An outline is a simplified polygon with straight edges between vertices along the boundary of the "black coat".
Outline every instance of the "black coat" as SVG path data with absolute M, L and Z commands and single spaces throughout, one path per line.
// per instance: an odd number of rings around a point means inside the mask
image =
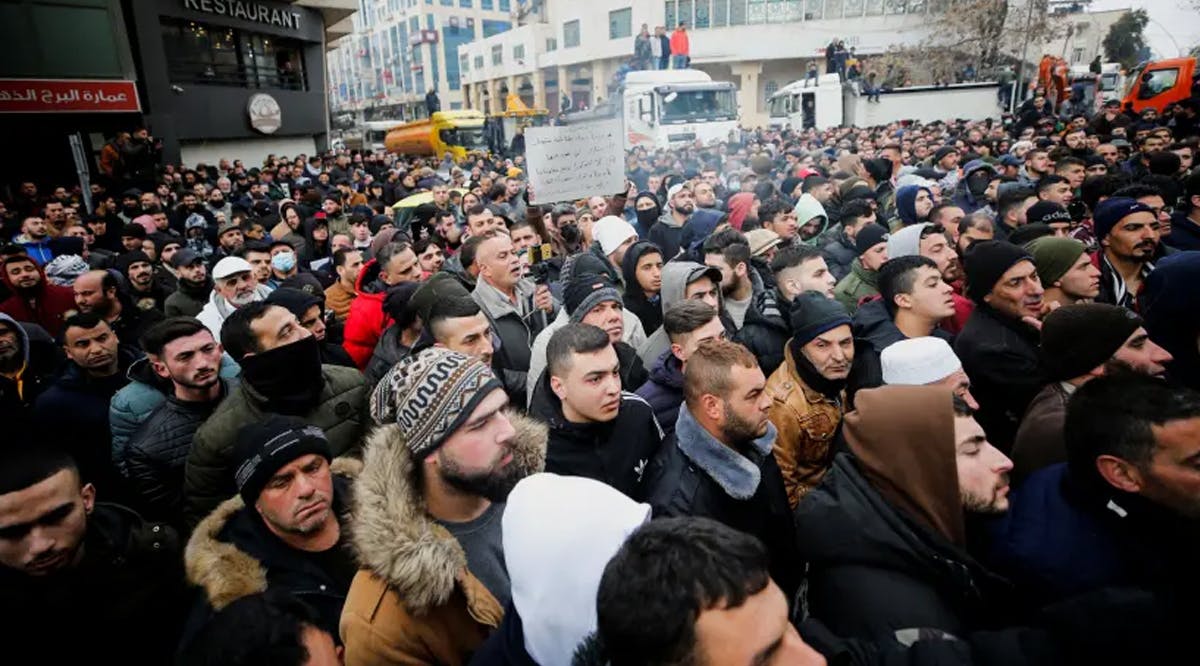
M 171 393 L 166 398 L 137 429 L 131 437 L 126 449 L 126 473 L 131 495 L 144 515 L 173 524 L 182 524 L 182 512 L 184 469 L 195 432 L 214 410 L 230 389 L 232 383 L 223 379 L 221 397 L 211 402 L 187 402 L 179 400 Z
M 19 381 L 0 374 L 0 422 L 7 437 L 17 438 L 33 435 L 31 427 L 32 408 L 36 400 L 52 383 L 55 375 L 63 363 L 61 348 L 55 344 L 52 337 L 39 325 L 25 322 L 19 323 L 0 312 L 0 322 L 16 328 L 18 343 L 23 349 L 24 368 L 21 372 Z
M 839 227 L 836 232 L 836 236 L 822 247 L 822 254 L 826 261 L 829 270 L 834 276 L 837 281 L 841 281 L 850 271 L 851 263 L 859 256 L 854 244 Z
M 847 386 L 847 397 L 852 405 L 854 394 L 861 389 L 878 387 L 884 384 L 882 372 L 881 357 L 882 351 L 893 344 L 908 339 L 895 324 L 884 303 L 880 298 L 863 304 L 854 314 L 852 328 L 855 340 L 855 355 Z M 938 328 L 934 328 L 930 336 L 941 338 L 949 343 L 953 341 L 953 336 Z
M 852 455 L 840 452 L 820 485 L 802 499 L 795 512 L 797 540 L 802 556 L 808 561 L 807 610 L 838 636 L 874 640 L 889 638 L 898 630 L 916 628 L 940 630 L 955 635 L 1003 625 L 1012 607 L 1007 583 L 975 562 L 966 552 L 898 511 L 865 479 Z
M 987 434 L 989 441 L 1003 451 L 1011 450 L 1018 425 L 1027 408 L 1040 389 L 1050 381 L 1040 361 L 1038 332 L 1028 325 L 1000 314 L 986 304 L 978 304 L 955 341 L 954 348 L 972 385 L 972 393 L 980 405 L 976 418 Z
M 757 358 L 764 374 L 768 377 L 784 362 L 784 346 L 792 334 L 787 317 L 788 304 L 776 289 L 762 291 L 754 297 L 744 319 L 743 326 L 734 339 L 748 348 Z
M 400 361 L 411 353 L 412 349 L 403 345 L 400 340 L 402 329 L 394 325 L 385 329 L 375 347 L 364 371 L 367 388 L 372 391 L 386 373 Z

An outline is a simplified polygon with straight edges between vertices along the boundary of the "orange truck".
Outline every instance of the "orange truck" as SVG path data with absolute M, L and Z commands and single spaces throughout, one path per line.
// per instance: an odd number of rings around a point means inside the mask
M 1193 79 L 1197 72 L 1197 59 L 1193 57 L 1184 57 L 1148 62 L 1137 67 L 1127 75 L 1127 81 L 1131 82 L 1123 100 L 1124 104 L 1132 105 L 1132 109 L 1138 113 L 1147 108 L 1153 108 L 1161 113 L 1167 105 L 1181 101 L 1192 95 Z

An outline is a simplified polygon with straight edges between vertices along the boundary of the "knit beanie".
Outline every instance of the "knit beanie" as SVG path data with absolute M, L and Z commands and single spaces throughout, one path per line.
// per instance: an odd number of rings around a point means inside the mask
M 637 232 L 630 223 L 618 217 L 612 215 L 603 217 L 595 222 L 592 229 L 593 238 L 599 243 L 603 252 L 606 256 L 610 255 L 618 249 L 622 243 L 631 238 L 636 240 Z
M 916 256 L 920 254 L 920 240 L 922 232 L 931 224 L 926 222 L 904 227 L 891 234 L 888 239 L 888 255 L 889 259 L 905 256 Z
M 894 343 L 884 349 L 880 357 L 883 381 L 889 385 L 925 385 L 940 381 L 961 369 L 962 364 L 948 343 L 943 339 L 932 336 L 905 339 Z
M 855 240 L 856 253 L 860 256 L 879 243 L 889 241 L 889 234 L 883 226 L 873 223 L 864 226 L 858 233 Z
M 621 295 L 613 283 L 607 276 L 601 275 L 584 274 L 567 282 L 563 291 L 564 306 L 571 322 L 578 323 L 594 308 L 601 303 L 608 301 L 622 302 Z
M 397 424 L 404 435 L 407 447 L 414 458 L 419 460 L 434 451 L 466 421 L 480 402 L 495 390 L 502 389 L 502 385 L 489 368 L 479 359 L 439 347 L 430 347 L 399 362 L 382 378 L 371 395 L 370 410 L 373 420 L 379 425 Z
M 234 479 L 240 495 L 247 506 L 253 505 L 266 484 L 279 469 L 305 455 L 314 454 L 332 461 L 332 452 L 325 434 L 319 427 L 307 424 L 299 418 L 267 413 L 263 418 L 242 427 L 237 434 L 234 449 L 235 475 Z
M 1093 216 L 1093 222 L 1095 237 L 1098 241 L 1103 241 L 1120 220 L 1133 213 L 1142 212 L 1155 213 L 1151 208 L 1128 197 L 1112 197 L 1101 202 L 1096 206 Z
M 1028 223 L 1044 223 L 1048 225 L 1053 222 L 1071 222 L 1071 217 L 1066 208 L 1052 201 L 1038 201 L 1027 210 L 1026 217 Z
M 373 215 L 368 222 L 368 229 L 372 235 L 378 234 L 385 224 L 394 224 L 394 220 L 386 215 L 381 214 L 379 215 Z
M 1052 380 L 1063 381 L 1084 375 L 1109 360 L 1133 333 L 1145 324 L 1139 315 L 1124 307 L 1099 303 L 1088 303 L 1059 307 L 1044 318 L 1041 334 L 1041 350 L 1045 366 Z
M 281 286 L 270 293 L 264 301 L 270 304 L 277 305 L 287 310 L 301 320 L 310 308 L 315 305 L 324 306 L 324 296 L 319 297 L 302 290 Z
M 135 250 L 119 255 L 114 261 L 113 267 L 117 269 L 121 274 L 127 277 L 129 268 L 132 264 L 141 262 L 152 263 L 147 255 L 142 250 Z
M 1005 241 L 991 240 L 977 242 L 968 249 L 964 258 L 968 297 L 980 305 L 1004 273 L 1021 260 L 1033 260 L 1024 248 Z
M 1075 263 L 1086 249 L 1083 243 L 1075 239 L 1050 236 L 1046 236 L 1028 243 L 1025 247 L 1031 255 L 1041 281 L 1044 287 L 1051 286 L 1065 274 Z
M 794 341 L 800 345 L 806 344 L 814 338 L 838 326 L 851 324 L 851 320 L 844 307 L 837 300 L 829 298 L 819 292 L 809 291 L 796 296 L 792 301 L 789 316 Z

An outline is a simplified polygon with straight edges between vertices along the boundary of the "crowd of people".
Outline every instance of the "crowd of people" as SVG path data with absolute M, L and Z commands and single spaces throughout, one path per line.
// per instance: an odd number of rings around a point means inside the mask
M 744 130 L 722 144 L 628 152 L 626 191 L 542 206 L 525 180 L 525 159 L 473 155 L 462 164 L 347 151 L 212 164 L 117 167 L 88 193 L 24 182 L 0 210 L 0 594 L 12 663 L 238 664 L 1009 664 L 1190 663 L 1200 488 L 1200 126 L 1195 99 L 1158 113 L 1055 116 L 1039 91 L 1016 122 L 960 121 L 798 131 Z

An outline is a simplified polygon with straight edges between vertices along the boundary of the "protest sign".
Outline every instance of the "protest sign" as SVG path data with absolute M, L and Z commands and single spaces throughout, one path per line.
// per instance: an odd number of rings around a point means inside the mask
M 624 156 L 621 121 L 614 119 L 572 125 L 529 128 L 525 130 L 528 173 L 534 203 L 549 203 L 579 199 L 595 195 L 610 195 L 624 190 Z

